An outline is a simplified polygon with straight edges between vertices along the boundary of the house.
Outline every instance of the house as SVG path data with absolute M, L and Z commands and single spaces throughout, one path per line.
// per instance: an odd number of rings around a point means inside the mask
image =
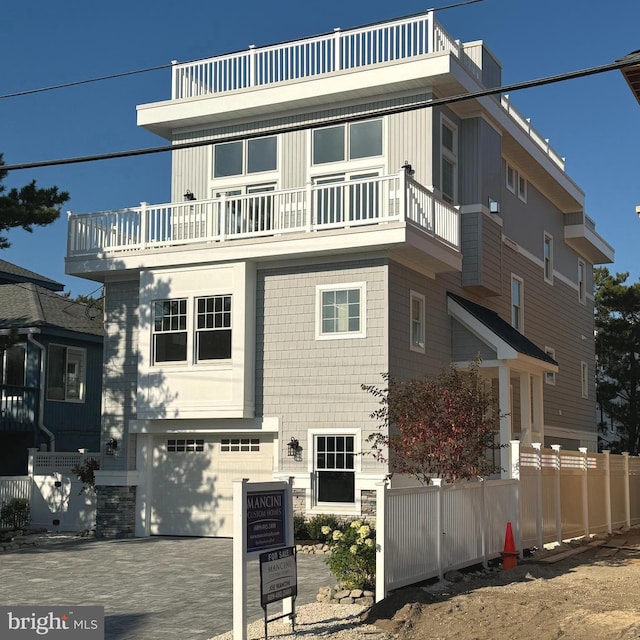
M 296 509 L 309 515 L 330 512 L 352 517 L 373 511 L 376 487 L 389 470 L 367 454 L 375 400 L 361 389 L 361 383 L 380 383 L 382 371 L 402 378 L 436 373 L 451 362 L 464 366 L 480 352 L 484 374 L 493 382 L 501 407 L 500 441 L 558 443 L 570 448 L 596 448 L 592 265 L 612 261 L 614 253 L 585 212 L 585 194 L 565 172 L 564 161 L 499 91 L 502 67 L 482 41 L 460 44 L 428 13 L 172 67 L 172 99 L 138 106 L 138 124 L 173 143 L 172 202 L 70 217 L 66 272 L 104 283 L 106 332 L 103 442 L 117 442 L 98 475 L 98 528 L 116 535 L 232 535 L 231 480 L 293 477 Z M 447 103 L 447 98 L 495 87 L 496 94 Z M 500 466 L 510 474 L 505 449 Z
M 3 340 L 0 350 L 0 475 L 26 475 L 28 449 L 77 452 L 79 448 L 100 451 L 100 420 L 103 325 L 100 311 L 61 295 L 63 284 L 0 259 L 0 336 Z

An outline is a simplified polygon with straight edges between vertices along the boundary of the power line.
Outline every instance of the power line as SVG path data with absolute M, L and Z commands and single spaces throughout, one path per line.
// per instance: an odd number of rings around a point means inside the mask
M 422 108 L 448 105 L 464 101 L 551 84 L 604 73 L 640 64 L 640 55 L 603 65 L 503 86 L 437 99 L 430 99 L 417 103 L 377 110 L 376 115 L 386 115 L 402 113 Z M 251 138 L 258 138 L 272 136 L 276 134 L 289 133 L 308 129 L 309 125 L 305 124 L 284 126 L 259 133 L 241 134 L 155 147 L 68 158 L 4 165 L 0 165 L 2 171 L 12 171 L 83 163 L 168 152 L 211 145 L 219 140 L 230 142 Z M 332 118 L 328 123 L 339 124 L 372 118 L 371 113 Z

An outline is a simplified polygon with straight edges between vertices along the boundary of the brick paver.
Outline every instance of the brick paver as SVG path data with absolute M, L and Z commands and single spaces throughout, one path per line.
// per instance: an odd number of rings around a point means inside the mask
M 153 537 L 138 539 L 112 540 L 77 539 L 0 554 L 0 603 L 8 605 L 103 605 L 105 610 L 105 640 L 203 640 L 232 629 L 232 543 L 230 539 Z M 335 583 L 321 556 L 298 554 L 298 605 L 315 601 L 319 587 Z M 254 621 L 262 616 L 259 600 L 259 567 L 255 562 L 250 565 L 248 575 L 248 618 Z M 269 607 L 269 614 L 274 615 L 282 611 L 279 603 Z

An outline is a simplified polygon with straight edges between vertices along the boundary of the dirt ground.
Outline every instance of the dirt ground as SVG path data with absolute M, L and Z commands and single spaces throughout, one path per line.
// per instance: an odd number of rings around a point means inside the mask
M 591 640 L 640 639 L 640 527 L 599 540 L 582 541 L 549 551 L 541 550 L 520 562 L 516 568 L 508 570 L 480 571 L 476 568 L 464 574 L 459 582 L 445 581 L 398 590 L 370 610 L 364 621 L 393 634 L 400 640 L 442 640 L 455 638 L 461 640 Z

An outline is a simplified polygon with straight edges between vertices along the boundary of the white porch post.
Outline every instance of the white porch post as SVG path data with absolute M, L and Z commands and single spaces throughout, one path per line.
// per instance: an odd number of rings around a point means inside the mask
M 136 439 L 136 467 L 139 471 L 139 477 L 136 495 L 135 534 L 136 537 L 150 537 L 151 496 L 151 477 L 153 465 L 153 435 L 138 433 Z
M 534 374 L 531 376 L 532 392 L 532 438 L 535 434 L 535 440 L 539 442 L 544 442 L 544 395 L 543 391 L 544 387 L 544 374 Z
M 531 446 L 532 417 L 531 394 L 531 380 L 532 376 L 527 372 L 520 372 L 520 440 L 524 446 Z
M 510 479 L 510 453 L 509 444 L 512 438 L 512 431 L 510 391 L 510 373 L 508 364 L 504 363 L 499 366 L 498 372 L 499 388 L 500 431 L 500 457 L 501 475 L 502 479 Z

